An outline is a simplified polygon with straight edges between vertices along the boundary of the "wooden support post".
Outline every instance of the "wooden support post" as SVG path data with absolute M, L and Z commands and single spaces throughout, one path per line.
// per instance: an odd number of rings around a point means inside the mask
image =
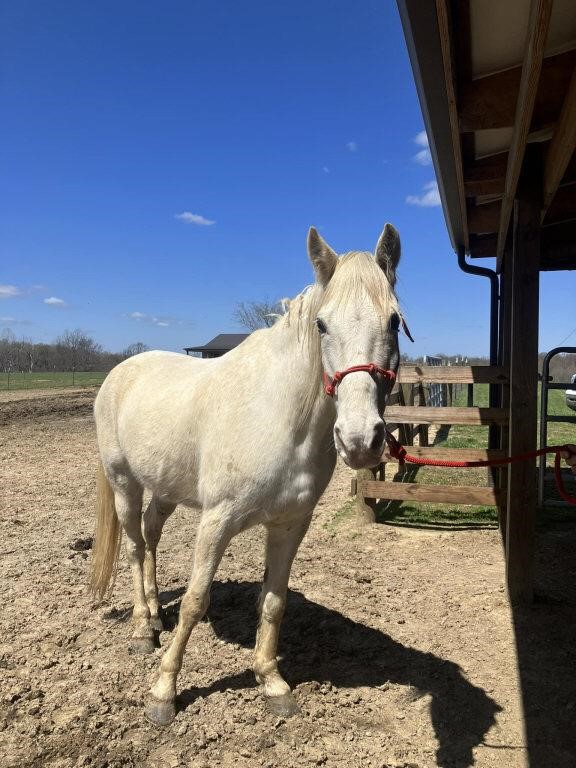
M 364 497 L 363 493 L 362 485 L 364 481 L 373 481 L 378 479 L 379 467 L 371 468 L 357 470 L 356 474 L 357 482 L 356 513 L 356 520 L 360 525 L 376 523 L 375 510 L 377 501 L 376 498 L 368 498 Z
M 511 317 L 511 281 L 512 259 L 511 246 L 507 245 L 505 252 L 502 271 L 500 277 L 500 302 L 498 360 L 498 364 L 508 370 L 510 369 Z M 507 494 L 502 494 L 503 501 L 499 506 L 499 526 L 503 544 L 505 548 L 507 521 Z M 499 447 L 507 453 L 509 445 L 509 425 L 500 427 L 500 438 Z M 501 404 L 503 408 L 510 409 L 510 390 L 509 383 L 502 385 Z M 499 487 L 506 491 L 508 485 L 508 468 L 504 466 L 500 468 Z
M 512 455 L 534 450 L 537 446 L 538 342 L 541 194 L 542 188 L 542 162 L 539 144 L 528 148 L 514 206 L 511 289 L 510 387 L 509 451 Z M 536 461 L 532 460 L 510 464 L 508 481 L 506 551 L 508 591 L 513 603 L 530 603 L 533 596 L 533 565 L 537 492 Z

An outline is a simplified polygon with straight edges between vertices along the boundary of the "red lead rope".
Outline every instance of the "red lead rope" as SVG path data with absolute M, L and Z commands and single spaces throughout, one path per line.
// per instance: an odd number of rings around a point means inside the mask
M 561 451 L 573 455 L 574 451 L 567 445 L 550 446 L 542 449 L 510 457 L 506 457 L 499 459 L 479 461 L 452 461 L 429 459 L 411 456 L 389 431 L 386 438 L 390 451 L 390 455 L 398 460 L 401 465 L 406 462 L 423 466 L 430 466 L 460 468 L 484 467 L 504 465 L 527 460 L 551 453 L 555 454 L 554 470 L 556 483 L 559 494 L 564 501 L 572 505 L 576 505 L 576 497 L 569 495 L 566 490 L 561 475 Z

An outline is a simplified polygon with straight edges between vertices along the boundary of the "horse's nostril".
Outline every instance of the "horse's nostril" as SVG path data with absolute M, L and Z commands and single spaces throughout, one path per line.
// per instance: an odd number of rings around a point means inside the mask
M 385 435 L 385 426 L 383 421 L 380 421 L 374 428 L 374 436 L 372 440 L 370 445 L 370 449 L 375 452 L 379 450 L 383 447 Z

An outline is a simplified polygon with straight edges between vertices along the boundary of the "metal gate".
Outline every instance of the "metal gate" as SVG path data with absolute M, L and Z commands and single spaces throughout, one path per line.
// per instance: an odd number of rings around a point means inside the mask
M 556 416 L 548 414 L 548 393 L 550 389 L 568 389 L 574 386 L 569 383 L 551 383 L 549 375 L 550 362 L 557 354 L 576 354 L 576 347 L 557 347 L 548 352 L 543 361 L 541 389 L 540 432 L 540 448 L 544 448 L 547 444 L 548 428 L 548 422 L 559 422 L 576 424 L 576 415 L 562 415 Z M 538 502 L 540 506 L 563 506 L 564 502 L 552 499 L 544 500 L 544 490 L 546 467 L 546 456 L 540 456 L 539 463 Z

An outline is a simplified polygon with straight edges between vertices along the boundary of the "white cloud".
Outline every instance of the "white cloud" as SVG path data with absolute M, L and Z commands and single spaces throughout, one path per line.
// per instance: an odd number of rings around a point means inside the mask
M 0 285 L 0 299 L 11 298 L 21 295 L 22 291 L 18 287 L 11 285 Z
M 425 131 L 422 131 L 416 135 L 413 140 L 415 144 L 423 148 L 413 156 L 413 160 L 418 164 L 425 166 L 428 166 L 432 164 L 432 159 L 429 147 L 429 143 L 427 135 Z
M 429 148 L 429 142 L 426 131 L 421 131 L 414 137 L 414 141 L 417 145 L 425 148 Z
M 329 174 L 330 173 L 330 169 L 326 166 L 322 166 L 324 167 L 322 169 L 325 174 Z
M 422 195 L 410 195 L 406 197 L 406 204 L 422 207 L 436 207 L 441 205 L 441 201 L 437 181 L 431 181 L 424 185 L 423 189 L 424 191 Z
M 10 323 L 15 322 L 15 318 L 11 317 L 0 317 L 0 322 L 5 323 Z
M 194 224 L 200 226 L 211 226 L 217 223 L 213 220 L 209 220 L 201 215 L 192 213 L 187 211 L 183 212 L 178 214 L 175 214 L 175 218 L 188 224 Z
M 164 317 L 160 318 L 138 311 L 130 313 L 129 317 L 139 322 L 143 322 L 147 324 L 155 325 L 159 327 L 169 327 L 171 323 L 170 319 Z
M 62 308 L 67 306 L 67 303 L 63 299 L 56 297 L 52 296 L 44 299 L 43 302 L 48 305 Z
M 347 149 L 351 152 L 357 152 L 358 149 L 358 145 L 356 141 L 351 141 L 346 144 Z
M 425 166 L 430 166 L 432 163 L 432 159 L 431 154 L 429 149 L 425 149 L 420 151 L 413 156 L 413 159 L 417 164 Z

